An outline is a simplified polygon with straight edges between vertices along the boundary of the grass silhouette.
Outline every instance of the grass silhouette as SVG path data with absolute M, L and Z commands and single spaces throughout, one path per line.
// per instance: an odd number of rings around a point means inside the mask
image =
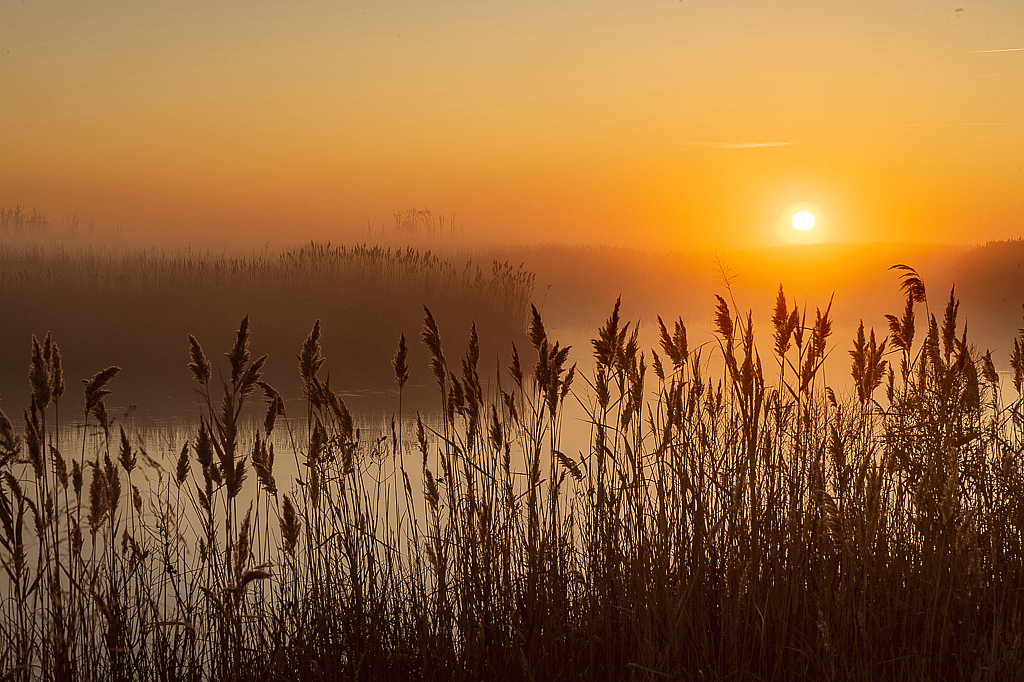
M 774 313 L 772 359 L 760 357 L 750 316 L 720 296 L 715 313 L 716 344 L 692 348 L 683 321 L 659 322 L 660 348 L 643 353 L 635 324 L 620 319 L 618 303 L 592 340 L 593 372 L 578 372 L 567 348 L 550 338 L 535 308 L 529 323 L 530 361 L 512 345 L 506 372 L 480 376 L 480 340 L 473 326 L 465 353 L 454 356 L 429 309 L 421 333 L 438 398 L 436 415 L 404 415 L 403 396 L 412 371 L 404 334 L 393 359 L 398 410 L 385 433 L 366 435 L 327 379 L 318 320 L 297 353 L 305 407 L 297 415 L 262 377 L 267 356 L 252 355 L 247 317 L 223 362 L 210 361 L 197 337 L 188 337 L 190 370 L 203 404 L 175 461 L 158 467 L 147 490 L 139 475 L 147 459 L 125 431 L 114 429 L 103 402 L 119 369 L 110 366 L 85 383 L 84 419 L 93 426 L 78 453 L 65 452 L 59 435 L 67 415 L 61 351 L 50 337 L 32 343 L 30 400 L 22 430 L 0 415 L 0 554 L 7 579 L 0 608 L 0 671 L 8 679 L 296 680 L 301 679 L 1002 679 L 1022 673 L 1024 482 L 1021 469 L 1024 330 L 1010 358 L 1016 399 L 1004 400 L 994 360 L 972 348 L 952 291 L 940 318 L 931 313 L 923 281 L 912 268 L 898 266 L 907 306 L 881 340 L 861 324 L 851 351 L 854 394 L 841 399 L 822 374 L 831 336 L 831 305 L 811 313 L 790 306 L 780 287 Z M 563 421 L 574 402 L 587 414 L 589 440 L 563 443 Z M 299 476 L 278 482 L 274 462 L 293 458 Z M 248 406 L 263 401 L 258 425 L 244 418 Z

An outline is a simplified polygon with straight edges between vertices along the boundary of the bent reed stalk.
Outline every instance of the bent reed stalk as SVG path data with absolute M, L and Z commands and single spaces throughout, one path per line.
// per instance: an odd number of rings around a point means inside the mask
M 248 317 L 242 321 L 219 380 L 198 339 L 189 336 L 189 367 L 204 405 L 173 466 L 149 465 L 156 482 L 147 492 L 139 487 L 145 455 L 122 427 L 114 443 L 104 399 L 118 370 L 113 366 L 84 383 L 87 432 L 69 478 L 57 405 L 64 391 L 60 352 L 49 336 L 31 347 L 32 398 L 22 436 L 0 411 L 0 548 L 6 580 L 0 611 L 0 675 L 11 680 L 410 679 L 1000 679 L 1024 673 L 1023 584 L 1024 329 L 1010 359 L 1017 398 L 1004 400 L 994 360 L 971 347 L 952 291 L 940 322 L 924 308 L 924 333 L 914 333 L 926 290 L 915 270 L 898 265 L 907 299 L 902 317 L 891 316 L 882 341 L 861 323 L 851 349 L 854 394 L 842 399 L 822 374 L 831 334 L 830 304 L 812 316 L 787 302 L 781 286 L 772 320 L 774 362 L 763 364 L 751 319 L 718 297 L 715 344 L 691 348 L 683 321 L 658 322 L 660 349 L 642 353 L 636 324 L 620 320 L 618 302 L 593 341 L 594 370 L 578 373 L 568 348 L 551 339 L 534 307 L 528 334 L 535 361 L 530 369 L 512 345 L 507 373 L 485 382 L 479 374 L 480 348 L 475 326 L 463 357 L 446 356 L 437 324 L 427 309 L 422 335 L 439 398 L 438 415 L 405 415 L 401 396 L 411 374 L 404 334 L 393 361 L 399 405 L 388 434 L 368 438 L 322 372 L 318 319 L 297 356 L 306 407 L 295 421 L 280 393 L 261 379 L 266 356 L 252 359 Z M 568 411 L 581 408 L 590 430 L 589 442 L 564 442 L 561 433 Z M 283 493 L 275 474 L 275 448 L 289 447 L 298 474 Z M 242 417 L 259 394 L 266 410 L 258 427 Z

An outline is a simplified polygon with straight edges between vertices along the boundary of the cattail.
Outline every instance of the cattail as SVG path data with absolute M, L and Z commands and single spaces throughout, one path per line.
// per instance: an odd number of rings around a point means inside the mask
M 104 456 L 104 473 L 106 489 L 109 500 L 109 513 L 113 516 L 117 511 L 119 505 L 121 493 L 121 485 L 118 472 L 116 466 L 106 453 Z
M 433 473 L 428 469 L 424 467 L 424 485 L 425 489 L 424 496 L 432 511 L 436 513 L 438 509 L 439 499 L 439 491 Z
M 816 312 L 816 318 L 815 325 L 812 331 L 811 348 L 811 353 L 816 359 L 820 359 L 824 358 L 827 338 L 831 335 L 832 324 L 829 315 L 831 309 L 832 301 L 831 298 L 829 304 L 823 314 L 819 308 Z
M 422 467 L 425 469 L 427 465 L 428 447 L 425 430 L 422 420 L 421 415 L 417 412 L 417 443 L 422 456 Z
M 92 412 L 95 417 L 102 428 L 104 432 L 105 439 L 109 440 L 109 426 L 110 426 L 108 413 L 103 400 L 99 400 L 94 406 Z
M 119 462 L 127 473 L 130 474 L 137 464 L 137 457 L 133 452 L 127 435 L 122 425 L 120 431 L 121 446 L 119 456 Z
M 618 329 L 621 297 L 618 297 L 614 306 L 612 314 L 606 321 L 604 326 L 599 329 L 598 338 L 592 341 L 595 358 L 599 367 L 613 367 L 618 355 L 617 348 L 622 339 Z
M 73 554 L 80 555 L 84 543 L 80 525 L 77 522 L 71 521 L 73 530 L 72 529 L 71 540 Z
M 853 350 L 849 351 L 853 361 L 852 376 L 856 385 L 860 388 L 865 367 L 866 343 L 864 332 L 864 323 L 861 319 L 855 339 Z M 862 401 L 865 399 L 861 396 Z
M 251 458 L 252 462 L 257 475 L 257 479 L 266 492 L 272 496 L 276 496 L 277 492 L 276 483 L 272 473 L 273 469 L 273 447 L 271 443 L 269 449 L 267 442 L 261 439 L 257 431 Z
M 492 410 L 491 419 L 488 432 L 489 441 L 492 448 L 497 451 L 500 451 L 503 445 L 504 435 L 501 421 L 498 416 L 496 406 L 492 405 Z
M 511 423 L 518 423 L 519 419 L 518 411 L 516 407 L 514 394 L 511 392 L 507 392 L 501 389 L 502 400 L 508 412 Z
M 1016 391 L 1020 394 L 1022 390 L 1022 382 L 1024 382 L 1024 344 L 1019 337 L 1018 339 L 1014 339 L 1014 348 L 1011 355 L 1010 361 L 1010 365 L 1014 372 L 1013 381 Z
M 953 351 L 956 334 L 956 326 L 959 303 L 955 297 L 955 285 L 950 292 L 950 297 L 944 314 L 944 318 L 942 326 L 942 335 L 943 351 L 947 364 Z
M 900 319 L 893 315 L 885 315 L 889 325 L 890 333 L 894 346 L 906 352 L 910 351 L 912 346 L 915 332 L 914 300 L 908 296 L 903 317 L 904 318 Z
M 98 462 L 93 463 L 93 474 L 89 491 L 89 511 L 87 519 L 92 536 L 94 536 L 103 523 L 108 511 L 110 499 L 108 494 L 104 470 Z
M 462 375 L 467 397 L 471 410 L 475 412 L 478 405 L 482 400 L 482 389 L 479 381 L 478 368 L 480 353 L 478 332 L 474 321 L 471 326 L 470 339 L 466 355 L 462 360 Z
M 796 307 L 793 313 L 789 313 L 782 285 L 780 284 L 774 313 L 772 319 L 774 329 L 775 351 L 780 357 L 784 356 L 791 346 L 792 336 L 797 325 Z
M 442 351 L 440 334 L 431 311 L 424 306 L 425 316 L 423 329 L 421 333 L 422 340 L 431 352 L 430 367 L 439 385 L 443 387 L 446 374 L 447 373 L 445 359 Z
M 539 350 L 542 346 L 546 344 L 546 333 L 540 315 L 535 306 L 531 304 L 531 322 L 528 333 L 530 339 L 535 348 Z
M 321 477 L 319 465 L 313 465 L 310 470 L 307 488 L 309 492 L 309 497 L 310 503 L 314 510 L 318 508 L 321 495 Z
M 35 396 L 32 396 L 30 410 L 23 410 L 25 426 L 25 442 L 28 450 L 29 460 L 32 466 L 34 474 L 37 479 L 42 478 L 44 474 L 43 443 L 39 413 Z
M 870 340 L 865 340 L 863 320 L 861 321 L 855 341 L 854 348 L 850 353 L 853 359 L 852 375 L 857 388 L 859 401 L 863 403 L 870 399 L 874 390 L 880 386 L 888 363 L 883 358 L 887 339 L 883 339 L 880 345 L 876 343 L 874 329 L 870 333 Z
M 87 416 L 91 413 L 95 413 L 98 405 L 102 403 L 103 397 L 112 393 L 110 390 L 106 389 L 107 383 L 119 372 L 121 368 L 116 366 L 111 366 L 99 372 L 90 380 L 82 380 L 85 387 L 85 415 Z
M 225 588 L 225 592 L 236 600 L 240 600 L 248 584 L 257 580 L 266 579 L 272 577 L 272 573 L 262 568 L 258 568 L 244 572 L 239 578 L 237 584 L 233 587 Z
M 407 360 L 407 352 L 406 339 L 403 332 L 400 337 L 398 348 L 393 359 L 393 366 L 397 384 L 401 390 L 408 381 L 409 375 Z
M 52 443 L 50 447 L 51 458 L 53 462 L 54 470 L 58 480 L 64 490 L 66 490 L 69 484 L 66 461 L 60 452 Z
M 560 394 L 560 400 L 564 400 L 571 388 L 575 377 L 577 364 L 575 362 L 569 369 L 564 380 L 563 379 Z M 566 350 L 568 350 L 567 346 Z
M 279 523 L 285 552 L 293 558 L 301 530 L 301 520 L 296 513 L 294 506 L 289 496 L 286 493 L 284 496 L 282 513 Z
M 924 303 L 926 299 L 925 287 L 923 281 L 915 269 L 909 266 L 902 264 L 897 264 L 890 267 L 889 270 L 897 270 L 902 271 L 900 289 L 905 292 L 911 301 L 917 303 Z
M 33 334 L 31 357 L 29 368 L 29 377 L 32 388 L 32 396 L 39 410 L 44 411 L 51 400 L 51 380 L 49 363 L 40 344 Z
M 932 367 L 939 371 L 944 370 L 944 365 L 940 353 L 940 345 L 937 321 L 934 315 L 932 315 L 929 322 L 929 327 L 924 346 L 924 352 L 925 356 L 930 362 Z M 924 363 L 921 368 L 924 369 Z
M 983 375 L 988 383 L 995 389 L 998 385 L 999 377 L 994 365 L 991 355 L 991 351 L 986 351 L 986 353 L 983 357 Z
M 316 417 L 310 437 L 309 448 L 307 454 L 307 466 L 314 468 L 319 464 L 323 453 L 324 446 L 327 440 L 326 433 L 322 423 L 318 417 Z
M 450 422 L 453 418 L 455 413 L 462 413 L 465 406 L 465 397 L 462 385 L 454 375 L 449 372 L 450 388 L 448 392 L 446 407 L 446 417 Z
M 229 361 L 231 369 L 231 380 L 232 384 L 236 384 L 244 371 L 249 360 L 249 351 L 248 347 L 249 335 L 249 318 L 247 314 L 241 322 L 236 334 L 235 342 L 231 352 L 225 354 Z
M 80 498 L 83 485 L 83 472 L 81 466 L 77 460 L 72 460 L 72 485 L 76 498 Z
M 66 388 L 62 366 L 62 357 L 59 348 L 56 343 L 52 343 L 52 354 L 50 364 L 50 380 L 52 396 L 55 402 L 59 402 Z
M 596 371 L 595 380 L 595 391 L 599 407 L 603 410 L 607 408 L 610 402 L 610 390 L 607 373 L 605 367 L 599 366 Z
M 346 440 L 351 441 L 353 436 L 353 422 L 351 414 L 344 401 L 339 395 L 327 386 L 324 391 L 328 399 L 328 403 L 331 410 L 338 422 L 343 436 Z
M 235 579 L 238 580 L 242 576 L 244 567 L 248 562 L 251 555 L 251 537 L 250 530 L 251 526 L 252 504 L 251 502 L 243 519 L 241 527 L 239 531 L 237 543 L 235 546 L 234 566 L 235 572 Z
M 188 474 L 189 466 L 189 460 L 188 455 L 189 447 L 189 443 L 186 441 L 183 445 L 178 459 L 175 474 L 175 482 L 180 486 L 185 480 Z
M 716 294 L 717 303 L 715 321 L 717 332 L 727 341 L 727 347 L 731 349 L 734 333 L 734 327 L 726 301 L 721 296 Z
M 683 326 L 681 318 L 675 322 L 673 333 L 670 335 L 665 324 L 659 315 L 658 319 L 661 347 L 672 362 L 676 370 L 680 369 L 687 358 L 687 343 L 685 327 Z
M 244 399 L 252 394 L 259 384 L 262 374 L 262 368 L 269 357 L 264 354 L 251 363 L 245 370 L 241 377 L 238 390 L 240 399 Z
M 19 456 L 21 449 L 21 440 L 20 436 L 16 434 L 12 423 L 5 413 L 0 408 L 0 470 L 9 461 Z
M 244 482 L 246 478 L 246 458 L 244 457 L 234 463 L 233 469 L 230 465 L 225 467 L 225 480 L 227 491 L 228 499 L 233 499 L 240 493 Z
M 269 437 L 273 430 L 278 416 L 285 416 L 286 413 L 284 400 L 276 390 L 265 382 L 261 381 L 257 383 L 262 389 L 264 393 L 264 401 L 267 405 L 267 410 L 264 421 L 265 436 Z
M 793 330 L 792 335 L 793 341 L 799 351 L 803 346 L 803 337 L 805 329 L 806 313 L 805 309 L 803 316 L 799 312 L 798 307 L 795 306 L 790 318 L 790 324 Z
M 205 491 L 197 485 L 196 488 L 200 508 L 210 515 L 212 510 L 210 499 L 212 494 L 211 482 L 208 477 L 206 480 L 206 489 Z M 202 548 L 202 545 L 202 540 L 199 541 Z M 202 555 L 202 549 L 199 551 Z
M 203 469 L 211 467 L 213 460 L 213 445 L 209 428 L 204 418 L 201 416 L 195 448 L 197 460 Z
M 578 482 L 582 482 L 582 472 L 578 464 L 571 458 L 560 451 L 555 450 L 554 453 L 562 466 L 568 469 L 573 478 Z
M 517 386 L 522 388 L 523 374 L 520 363 L 518 352 L 514 341 L 512 344 L 512 350 L 511 363 L 508 369 L 510 374 Z
M 653 355 L 652 366 L 655 373 L 659 380 L 663 382 L 665 381 L 665 375 L 664 371 L 659 355 L 655 352 L 652 351 Z
M 192 334 L 188 334 L 188 339 L 190 346 L 190 353 L 191 361 L 188 366 L 192 373 L 195 380 L 204 386 L 207 385 L 212 376 L 212 365 L 206 356 L 198 340 Z

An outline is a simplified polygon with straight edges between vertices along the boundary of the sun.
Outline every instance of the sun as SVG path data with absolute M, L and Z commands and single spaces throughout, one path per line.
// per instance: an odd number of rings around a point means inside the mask
M 807 231 L 813 228 L 816 222 L 814 215 L 810 211 L 802 210 L 794 214 L 792 218 L 792 224 L 794 228 L 800 231 Z

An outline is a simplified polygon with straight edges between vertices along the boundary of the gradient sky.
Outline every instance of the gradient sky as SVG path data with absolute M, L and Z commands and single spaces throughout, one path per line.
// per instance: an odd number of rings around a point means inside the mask
M 788 216 L 806 206 L 820 216 L 813 238 L 843 241 L 904 240 L 970 242 L 1021 236 L 1024 231 L 1024 2 L 1017 0 L 730 1 L 724 0 L 319 2 L 314 0 L 169 2 L 0 0 L 0 205 L 33 205 L 50 216 L 70 210 L 131 231 L 262 239 L 268 235 L 355 235 L 399 210 L 416 207 L 456 216 L 468 235 L 511 241 L 583 241 L 665 248 L 760 246 L 796 239 Z

